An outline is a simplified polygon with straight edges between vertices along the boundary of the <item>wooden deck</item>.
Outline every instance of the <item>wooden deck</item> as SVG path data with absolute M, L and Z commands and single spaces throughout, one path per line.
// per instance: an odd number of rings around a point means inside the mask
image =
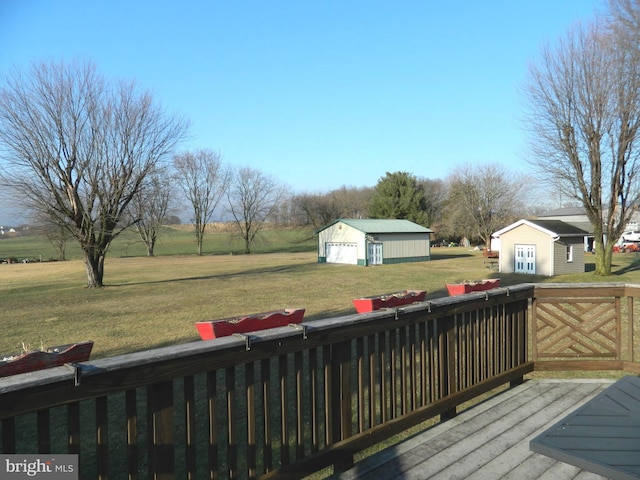
M 601 380 L 528 380 L 522 384 L 461 413 L 452 419 L 416 435 L 357 464 L 351 469 L 331 478 L 344 480 L 373 478 L 377 480 L 474 479 L 561 480 L 568 479 L 591 480 L 605 478 L 530 451 L 530 440 L 609 386 L 613 381 Z

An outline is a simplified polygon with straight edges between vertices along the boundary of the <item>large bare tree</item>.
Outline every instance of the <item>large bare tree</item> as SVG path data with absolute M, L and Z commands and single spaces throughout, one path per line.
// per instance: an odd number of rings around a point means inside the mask
M 104 262 L 111 242 L 129 225 L 126 219 L 126 209 L 146 177 L 174 148 L 186 132 L 187 122 L 179 117 L 169 115 L 155 103 L 150 93 L 139 89 L 134 82 L 121 81 L 109 82 L 100 74 L 92 63 L 79 61 L 68 63 L 35 63 L 25 73 L 17 70 L 5 77 L 0 92 L 0 143 L 4 167 L 2 173 L 3 183 L 25 207 L 41 212 L 68 230 L 79 243 L 84 253 L 88 287 L 103 286 Z
M 485 164 L 483 165 L 468 165 L 457 168 L 447 179 L 449 189 L 446 204 L 445 221 L 449 232 L 472 239 L 477 238 L 481 239 L 486 246 L 490 249 L 491 234 L 515 220 L 517 215 L 522 211 L 522 207 L 527 190 L 523 179 L 519 179 L 499 164 Z
M 202 255 L 203 243 L 206 228 L 227 188 L 231 172 L 223 166 L 220 153 L 204 149 L 193 152 L 184 152 L 174 157 L 174 167 L 176 171 L 176 179 L 192 208 L 198 255 Z
M 285 197 L 287 190 L 274 179 L 258 170 L 243 166 L 235 171 L 230 183 L 230 187 L 227 192 L 228 207 L 236 232 L 243 238 L 246 254 L 251 253 L 251 247 L 259 234 Z
M 528 109 L 527 121 L 530 134 L 531 162 L 547 181 L 568 197 L 576 199 L 584 208 L 593 228 L 596 254 L 596 274 L 609 275 L 611 271 L 613 245 L 619 238 L 637 205 L 640 167 L 638 160 L 638 128 L 640 124 L 640 66 L 637 41 L 629 41 L 628 29 L 619 28 L 621 19 L 616 17 L 615 11 L 609 22 L 598 20 L 590 24 L 575 26 L 553 46 L 544 46 L 539 62 L 531 67 L 525 93 Z M 638 2 L 622 0 L 611 4 L 621 6 L 629 6 L 638 11 Z

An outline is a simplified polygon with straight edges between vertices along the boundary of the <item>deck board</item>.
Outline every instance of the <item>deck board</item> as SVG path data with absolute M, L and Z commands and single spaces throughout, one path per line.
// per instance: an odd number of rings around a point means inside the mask
M 562 462 L 557 461 L 530 451 L 529 441 L 566 415 L 580 406 L 610 385 L 611 381 L 581 380 L 577 381 L 530 380 L 464 412 L 448 421 L 437 425 L 358 463 L 348 471 L 332 476 L 337 480 L 355 480 L 373 477 L 377 480 L 472 479 L 480 480 L 501 478 L 522 480 L 547 478 L 554 480 L 572 479 L 591 480 L 603 478 Z

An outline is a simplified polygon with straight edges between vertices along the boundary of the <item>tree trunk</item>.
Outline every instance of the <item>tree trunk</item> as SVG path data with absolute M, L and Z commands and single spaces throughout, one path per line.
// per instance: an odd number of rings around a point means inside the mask
M 483 239 L 484 242 L 486 247 L 487 251 L 490 251 L 491 249 L 491 236 L 489 235 L 488 237 L 484 238 Z
M 147 253 L 148 257 L 153 257 L 154 255 L 154 253 L 155 239 L 150 239 L 148 243 L 147 244 Z
M 198 256 L 202 256 L 203 248 L 204 227 L 197 223 L 196 228 L 196 229 L 197 252 Z
M 609 241 L 605 242 L 598 242 L 594 245 L 595 249 L 595 274 L 605 276 L 611 275 L 611 271 L 613 247 L 613 242 Z
M 85 251 L 85 264 L 88 282 L 87 285 L 88 288 L 103 288 L 104 261 L 104 254 L 94 254 L 90 251 Z

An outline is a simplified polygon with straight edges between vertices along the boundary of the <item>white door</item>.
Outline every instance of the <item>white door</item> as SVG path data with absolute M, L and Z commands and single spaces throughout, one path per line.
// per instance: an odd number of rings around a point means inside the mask
M 536 274 L 535 264 L 536 262 L 535 253 L 535 245 L 515 245 L 515 273 Z
M 382 243 L 368 243 L 368 265 L 381 265 L 383 262 L 382 247 Z
M 326 243 L 325 245 L 326 263 L 341 263 L 357 265 L 357 245 L 354 243 Z

